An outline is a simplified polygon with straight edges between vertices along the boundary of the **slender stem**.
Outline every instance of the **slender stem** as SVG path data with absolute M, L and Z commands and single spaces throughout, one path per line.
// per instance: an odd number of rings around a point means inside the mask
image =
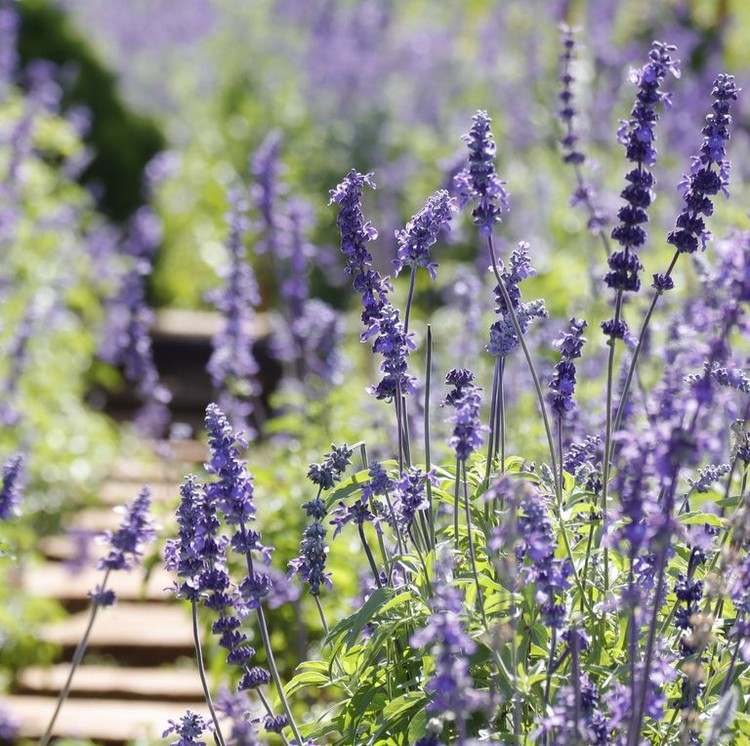
M 67 679 L 58 697 L 55 709 L 44 733 L 40 741 L 40 746 L 47 746 L 53 733 L 54 726 L 64 703 L 68 696 L 71 688 L 73 677 L 77 668 L 80 664 L 85 653 L 88 644 L 88 640 L 100 607 L 96 602 L 92 602 L 88 623 L 83 635 L 76 648 L 73 657 Z M 111 570 L 107 569 L 104 574 L 99 590 L 103 593 L 106 588 Z
M 424 412 L 424 440 L 425 462 L 425 471 L 429 474 L 431 467 L 430 432 L 430 406 L 431 384 L 432 354 L 432 334 L 431 325 L 427 323 L 426 350 L 425 381 Z M 428 501 L 429 531 L 430 529 L 430 545 L 433 549 L 436 544 L 434 504 L 433 505 L 432 485 L 429 478 L 426 483 L 426 489 Z
M 285 694 L 283 685 L 278 671 L 272 647 L 265 615 L 262 604 L 258 602 L 256 612 L 262 641 L 265 649 L 268 666 L 284 711 L 289 721 L 289 725 L 297 741 L 302 745 L 303 741 L 298 727 L 295 721 L 288 701 Z M 254 574 L 253 561 L 250 551 L 245 554 L 248 573 L 251 578 Z M 246 534 L 244 524 L 240 523 L 240 528 L 243 535 Z
M 557 637 L 557 629 L 553 626 L 551 630 L 549 655 L 546 675 L 544 697 L 544 708 L 545 710 L 549 702 L 553 667 L 554 663 L 554 652 L 556 647 Z
M 327 636 L 329 633 L 329 628 L 318 594 L 313 595 L 313 596 L 319 615 L 323 627 L 324 633 Z
M 497 399 L 500 357 L 498 357 L 493 368 L 493 375 L 489 421 L 489 433 L 485 472 L 485 490 L 489 485 L 495 448 L 495 443 L 494 439 L 495 433 L 495 425 L 497 409 Z
M 400 395 L 397 395 L 394 399 L 394 404 L 396 416 L 397 428 L 398 455 L 399 469 L 399 473 L 403 474 L 404 468 L 404 457 L 403 434 L 401 418 L 400 399 Z
M 459 522 L 458 518 L 459 514 L 459 503 L 460 477 L 461 473 L 460 462 L 457 457 L 456 462 L 456 470 L 454 492 L 454 508 L 453 512 L 454 530 L 454 545 L 457 550 L 459 547 Z
M 211 696 L 206 677 L 200 636 L 200 632 L 198 626 L 198 614 L 196 600 L 191 600 L 192 627 L 196 659 L 197 666 L 206 704 L 209 710 L 214 726 L 214 733 L 220 745 L 225 746 L 225 742 L 214 707 Z
M 480 611 L 485 629 L 489 628 L 485 612 L 483 595 L 477 572 L 475 551 L 474 547 L 472 527 L 470 505 L 468 491 L 465 460 L 461 463 L 463 474 L 463 485 L 465 508 L 465 515 L 466 519 L 469 543 L 469 552 L 471 565 L 476 587 Z
M 742 642 L 742 636 L 738 635 L 736 643 L 727 673 L 721 687 L 720 696 L 722 696 L 727 692 L 731 685 L 738 656 L 740 647 Z
M 391 500 L 387 490 L 386 489 L 384 495 L 390 515 L 390 519 L 396 535 L 398 548 L 400 555 L 405 555 L 405 542 L 402 537 L 401 532 Z
M 624 410 L 627 399 L 647 331 L 654 311 L 662 292 L 656 291 L 652 299 L 639 331 L 637 343 L 628 370 L 622 392 L 616 416 L 614 429 L 618 430 L 621 424 Z M 665 274 L 669 278 L 675 266 L 680 252 L 675 252 Z
M 574 721 L 575 725 L 574 730 L 576 742 L 580 738 L 581 734 L 580 725 L 581 701 L 580 661 L 579 656 L 579 640 L 577 630 L 573 627 L 570 639 L 571 665 L 571 675 L 574 693 Z
M 562 495 L 564 488 L 563 444 L 563 426 L 562 415 L 559 414 L 557 424 L 558 443 L 559 465 L 559 490 Z
M 382 585 L 379 572 L 364 532 L 363 525 L 359 522 L 358 527 L 359 536 L 374 577 L 375 582 L 378 588 L 382 587 Z
M 415 286 L 416 266 L 412 266 L 410 274 L 409 288 L 406 302 L 404 318 L 404 334 L 408 333 L 411 309 L 413 300 Z
M 523 352 L 535 389 L 548 443 L 553 473 L 557 471 L 557 467 L 554 443 L 543 392 L 540 383 L 538 375 L 515 310 L 499 270 L 492 235 L 491 233 L 488 237 L 488 243 L 493 271 L 504 302 L 509 312 L 513 326 Z
M 506 418 L 505 395 L 504 377 L 505 365 L 505 359 L 503 358 L 500 363 L 498 386 L 499 421 L 497 426 L 498 430 L 496 434 L 496 445 L 499 440 L 500 456 L 500 467 L 501 473 L 505 473 L 506 449 Z
M 606 532 L 608 525 L 608 487 L 610 468 L 610 456 L 613 427 L 612 418 L 612 407 L 616 337 L 611 335 L 607 342 L 609 348 L 607 370 L 606 396 L 605 435 L 602 469 L 602 532 Z M 607 543 L 604 542 L 604 592 L 605 598 L 609 588 L 609 556 Z M 623 289 L 618 289 L 616 296 L 614 322 L 615 327 L 619 323 L 622 311 Z

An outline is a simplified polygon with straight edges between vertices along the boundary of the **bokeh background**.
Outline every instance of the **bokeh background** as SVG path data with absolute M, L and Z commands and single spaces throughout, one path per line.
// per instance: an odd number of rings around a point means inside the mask
M 498 144 L 498 170 L 508 184 L 512 206 L 498 238 L 503 255 L 519 240 L 529 241 L 537 274 L 524 292 L 545 299 L 551 319 L 533 332 L 548 371 L 554 362 L 550 343 L 570 314 L 586 315 L 595 344 L 582 376 L 581 397 L 599 390 L 605 345 L 594 330 L 607 311 L 601 243 L 587 229 L 585 212 L 571 205 L 575 174 L 561 161 L 559 107 L 560 23 L 579 27 L 574 77 L 585 173 L 605 214 L 615 213 L 626 165 L 614 133 L 633 102 L 629 68 L 642 65 L 653 38 L 677 44 L 683 77 L 670 83 L 673 105 L 659 124 L 658 190 L 644 262 L 647 276 L 663 266 L 679 196 L 676 186 L 697 146 L 715 73 L 730 71 L 750 90 L 750 4 L 742 0 L 501 0 L 59 0 L 4 1 L 0 5 L 0 244 L 2 456 L 20 448 L 28 453 L 24 515 L 3 533 L 3 543 L 18 562 L 0 567 L 0 674 L 5 687 L 16 690 L 22 670 L 57 659 L 61 648 L 42 631 L 71 611 L 71 603 L 41 594 L 24 580 L 23 569 L 50 561 L 40 537 L 76 537 L 79 568 L 94 530 L 75 533 L 81 512 L 96 507 L 119 459 L 150 459 L 158 467 L 151 436 L 138 427 L 138 390 L 102 352 L 119 287 L 142 250 L 150 256 L 144 276 L 145 301 L 154 312 L 153 339 L 156 366 L 172 396 L 170 422 L 159 422 L 172 441 L 200 438 L 201 411 L 214 395 L 205 368 L 217 315 L 210 298 L 226 265 L 226 214 L 232 189 L 247 195 L 250 223 L 247 253 L 260 287 L 255 352 L 261 366 L 255 421 L 259 435 L 248 456 L 262 497 L 264 531 L 276 548 L 279 571 L 295 552 L 301 527 L 306 465 L 332 442 L 368 440 L 391 414 L 364 392 L 375 376 L 341 261 L 329 191 L 350 168 L 374 172 L 378 189 L 367 197 L 366 210 L 380 232 L 374 251 L 379 270 L 390 273 L 395 251 L 394 234 L 439 186 L 449 187 L 463 160 L 462 135 L 478 107 L 490 111 Z M 486 381 L 492 360 L 481 352 L 493 304 L 486 259 L 468 226 L 457 221 L 434 250 L 440 269 L 437 282 L 418 277 L 414 318 L 433 320 L 437 371 L 469 365 Z M 323 334 L 331 349 L 312 344 L 302 381 L 284 351 L 284 284 L 292 270 L 276 261 L 273 240 L 293 240 L 303 243 L 312 298 L 320 299 L 309 334 Z M 750 104 L 747 94 L 738 105 L 732 144 L 732 200 L 720 202 L 711 226 L 717 238 L 734 228 L 749 228 Z M 294 598 L 274 609 L 276 638 L 287 674 L 320 638 L 314 611 Z M 510 405 L 518 410 L 509 448 L 535 458 L 542 453 L 529 390 L 520 367 L 508 372 Z M 345 610 L 360 591 L 358 574 L 345 540 L 331 562 L 341 591 L 331 603 Z M 167 535 L 177 491 L 159 506 Z M 388 458 L 387 445 L 373 435 L 373 454 Z M 693 272 L 685 271 L 684 294 L 698 286 Z M 165 474 L 178 458 L 159 449 Z M 423 363 L 421 323 L 415 360 Z M 406 295 L 403 277 L 396 282 L 399 299 Z M 221 659 L 214 656 L 214 675 L 221 678 Z

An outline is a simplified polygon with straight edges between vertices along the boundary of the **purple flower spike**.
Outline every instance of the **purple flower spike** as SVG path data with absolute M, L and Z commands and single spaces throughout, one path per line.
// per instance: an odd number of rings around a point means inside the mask
M 582 348 L 586 340 L 582 336 L 587 325 L 587 321 L 571 318 L 568 329 L 556 343 L 560 350 L 560 360 L 555 367 L 555 375 L 550 384 L 552 409 L 561 417 L 566 413 L 571 411 L 575 406 L 573 396 L 575 391 L 576 375 L 574 360 L 580 357 Z
M 248 432 L 247 416 L 252 412 L 251 397 L 259 392 L 256 377 L 259 369 L 252 352 L 253 339 L 251 331 L 255 308 L 260 301 L 257 285 L 253 272 L 245 257 L 244 237 L 247 230 L 247 220 L 245 214 L 245 206 L 238 193 L 232 193 L 229 198 L 231 207 L 227 217 L 229 229 L 227 243 L 229 265 L 223 274 L 224 286 L 210 294 L 210 298 L 223 316 L 223 325 L 212 340 L 213 351 L 207 367 L 214 388 L 219 392 L 222 407 L 237 428 Z
M 361 296 L 363 304 L 362 321 L 367 328 L 380 317 L 383 308 L 388 302 L 389 283 L 372 268 L 372 256 L 367 248 L 367 243 L 377 238 L 377 231 L 370 221 L 366 220 L 362 211 L 362 194 L 365 187 L 376 188 L 371 174 L 363 174 L 352 169 L 337 187 L 330 191 L 330 203 L 338 204 L 340 208 L 336 221 L 341 235 L 341 250 L 346 260 L 346 273 L 351 277 L 354 288 Z
M 134 567 L 143 555 L 144 545 L 152 541 L 156 534 L 149 512 L 151 500 L 151 493 L 148 487 L 143 487 L 139 494 L 130 506 L 124 509 L 124 517 L 119 529 L 113 532 L 108 533 L 106 540 L 110 547 L 108 555 L 99 562 L 99 569 L 116 570 L 128 570 Z
M 647 210 L 653 200 L 654 177 L 649 170 L 656 162 L 655 136 L 655 125 L 659 118 L 656 107 L 660 103 L 669 104 L 669 95 L 661 90 L 662 83 L 668 74 L 679 77 L 679 63 L 671 58 L 676 47 L 655 41 L 650 52 L 648 62 L 640 70 L 631 72 L 631 80 L 637 85 L 638 91 L 630 119 L 623 122 L 618 132 L 618 139 L 625 148 L 627 159 L 636 166 L 625 176 L 628 184 L 621 194 L 626 204 L 618 212 L 619 223 L 612 231 L 611 236 L 622 248 L 609 255 L 609 270 L 604 280 L 610 288 L 623 292 L 637 292 L 640 287 L 639 273 L 643 269 L 637 252 L 646 240 L 646 230 L 641 226 L 648 221 Z M 604 327 L 605 334 L 615 336 L 612 327 Z
M 22 454 L 15 454 L 6 461 L 3 467 L 3 475 L 2 486 L 0 489 L 0 520 L 7 520 L 18 513 L 19 504 L 21 499 L 24 460 Z
M 403 230 L 395 232 L 398 245 L 398 255 L 394 263 L 396 275 L 406 266 L 414 268 L 422 266 L 427 269 L 432 279 L 436 279 L 437 273 L 437 264 L 431 260 L 430 249 L 436 242 L 441 231 L 447 227 L 456 209 L 455 202 L 446 190 L 439 190 L 429 197 L 421 211 L 416 214 Z
M 713 98 L 712 111 L 706 116 L 706 123 L 702 130 L 704 136 L 702 145 L 697 155 L 693 157 L 690 174 L 683 177 L 679 187 L 685 202 L 685 207 L 678 217 L 674 228 L 669 234 L 667 240 L 680 253 L 694 253 L 705 248 L 710 236 L 702 216 L 709 217 L 713 212 L 712 198 L 720 191 L 728 196 L 727 188 L 729 183 L 730 163 L 726 156 L 726 147 L 729 140 L 732 121 L 730 113 L 732 102 L 736 101 L 740 92 L 732 75 L 721 74 L 715 80 L 712 91 Z
M 173 734 L 177 736 L 177 740 L 170 742 L 170 746 L 206 746 L 206 741 L 197 740 L 206 733 L 212 731 L 212 725 L 201 716 L 188 710 L 178 721 L 169 720 L 169 726 L 162 734 L 162 739 Z
M 488 235 L 495 223 L 500 222 L 502 213 L 509 210 L 509 201 L 504 182 L 498 178 L 495 168 L 496 147 L 491 128 L 491 119 L 486 111 L 478 110 L 473 117 L 471 130 L 463 137 L 469 148 L 468 166 L 454 178 L 459 197 L 459 203 L 462 207 L 471 202 L 476 203 L 472 213 L 474 221 L 478 226 L 481 234 Z
M 481 390 L 474 385 L 474 375 L 471 371 L 454 369 L 446 375 L 446 383 L 453 386 L 453 390 L 447 395 L 444 403 L 454 407 L 454 412 L 450 419 L 453 426 L 453 433 L 448 444 L 454 449 L 458 461 L 464 461 L 483 444 L 482 431 L 482 426 L 480 422 Z

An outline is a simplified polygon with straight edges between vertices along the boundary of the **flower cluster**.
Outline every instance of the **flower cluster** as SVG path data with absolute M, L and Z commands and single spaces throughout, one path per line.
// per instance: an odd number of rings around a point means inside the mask
M 321 463 L 311 464 L 308 470 L 308 479 L 318 487 L 318 494 L 314 499 L 304 504 L 303 508 L 312 521 L 304 530 L 298 556 L 289 562 L 290 575 L 297 575 L 309 584 L 311 595 L 319 597 L 321 585 L 331 586 L 331 574 L 325 570 L 328 548 L 326 541 L 326 531 L 323 521 L 327 512 L 325 501 L 321 497 L 322 492 L 330 489 L 338 483 L 351 460 L 352 451 L 345 443 L 342 447 L 333 445 Z
M 576 382 L 576 370 L 573 361 L 581 356 L 582 347 L 586 340 L 582 336 L 587 324 L 585 320 L 571 318 L 568 328 L 556 342 L 560 350 L 560 360 L 555 366 L 555 375 L 550 383 L 551 395 L 551 408 L 561 418 L 575 406 L 573 398 Z
M 23 474 L 23 468 L 24 460 L 22 454 L 15 454 L 7 459 L 3 467 L 2 482 L 0 489 L 0 520 L 4 521 L 9 519 L 17 513 L 21 497 Z
M 509 209 L 509 201 L 504 182 L 498 178 L 495 166 L 496 147 L 491 128 L 491 119 L 486 111 L 478 110 L 473 117 L 471 130 L 463 137 L 468 146 L 469 153 L 467 166 L 454 178 L 461 208 L 471 202 L 476 204 L 471 214 L 482 235 L 490 235 L 494 224 L 500 221 L 502 213 Z
M 418 511 L 426 506 L 426 497 L 425 492 L 427 481 L 433 483 L 435 478 L 432 472 L 426 473 L 420 469 L 413 467 L 404 472 L 396 483 L 394 493 L 396 500 L 395 508 L 397 520 L 400 526 L 408 535 Z
M 530 488 L 523 497 L 520 505 L 521 513 L 518 518 L 518 534 L 521 540 L 516 548 L 517 560 L 527 562 L 525 570 L 529 582 L 535 583 L 536 595 L 544 621 L 549 626 L 556 629 L 562 628 L 565 620 L 565 606 L 559 602 L 561 595 L 569 585 L 568 580 L 571 570 L 568 560 L 555 559 L 556 544 L 554 531 L 542 495 Z
M 546 318 L 547 312 L 543 300 L 537 299 L 523 304 L 519 285 L 523 280 L 535 274 L 528 251 L 529 243 L 521 241 L 510 255 L 510 268 L 502 270 L 501 277 L 517 318 L 521 330 L 524 335 L 533 320 Z M 486 349 L 493 356 L 505 357 L 515 350 L 520 344 L 510 310 L 506 306 L 500 287 L 495 287 L 496 312 L 500 318 L 490 326 L 490 339 Z
M 585 155 L 579 145 L 579 136 L 575 128 L 576 111 L 573 88 L 575 80 L 571 68 L 575 55 L 576 40 L 574 30 L 564 24 L 561 29 L 561 41 L 563 50 L 560 57 L 561 67 L 560 79 L 561 89 L 558 95 L 561 103 L 558 114 L 565 131 L 561 141 L 564 162 L 573 166 L 576 175 L 577 185 L 571 201 L 572 205 L 583 204 L 589 215 L 587 227 L 592 231 L 599 231 L 607 224 L 607 218 L 603 211 L 596 205 L 596 196 L 591 186 L 584 181 L 580 168 L 586 159 Z
M 206 741 L 197 740 L 207 732 L 212 731 L 212 725 L 201 716 L 188 710 L 178 721 L 169 720 L 169 726 L 162 734 L 162 738 L 172 735 L 176 736 L 177 740 L 170 742 L 170 746 L 206 746 Z
M 483 443 L 482 428 L 480 422 L 481 390 L 473 384 L 474 376 L 472 372 L 464 369 L 453 369 L 446 375 L 446 384 L 454 386 L 447 396 L 444 402 L 453 407 L 454 411 L 450 419 L 453 426 L 453 432 L 448 444 L 454 449 L 458 461 L 464 462 Z
M 667 240 L 680 253 L 695 253 L 699 248 L 704 249 L 710 236 L 702 216 L 710 217 L 714 211 L 711 198 L 722 190 L 726 195 L 729 178 L 730 163 L 726 156 L 726 147 L 729 139 L 732 119 L 730 113 L 732 102 L 737 100 L 739 92 L 732 75 L 721 74 L 715 80 L 712 91 L 713 98 L 712 111 L 706 118 L 706 123 L 702 131 L 704 138 L 698 154 L 693 158 L 690 174 L 685 176 L 680 185 L 686 206 L 678 217 L 674 228 L 670 233 Z M 660 281 L 659 276 L 654 276 L 657 287 Z M 713 171 L 714 165 L 719 170 Z
M 388 304 L 382 308 L 380 317 L 372 323 L 363 336 L 364 340 L 374 337 L 372 348 L 375 353 L 380 353 L 383 358 L 380 368 L 383 376 L 377 385 L 369 388 L 378 400 L 392 401 L 396 396 L 407 396 L 415 391 L 415 378 L 408 373 L 408 355 L 415 347 L 412 334 L 405 332 L 398 308 Z
M 430 250 L 437 240 L 441 231 L 447 227 L 455 209 L 454 200 L 445 189 L 440 189 L 428 198 L 424 206 L 409 222 L 403 230 L 396 232 L 398 251 L 397 258 L 393 261 L 397 275 L 406 265 L 415 269 L 420 266 L 426 268 L 433 279 L 437 276 L 437 264 L 431 260 Z
M 258 392 L 257 380 L 258 366 L 252 351 L 253 339 L 251 329 L 253 318 L 253 309 L 260 301 L 254 274 L 245 257 L 244 237 L 248 228 L 244 204 L 238 192 L 231 192 L 230 197 L 230 209 L 227 216 L 228 226 L 227 250 L 229 255 L 229 263 L 223 274 L 224 285 L 221 289 L 213 292 L 210 297 L 223 316 L 223 326 L 215 335 L 212 341 L 213 350 L 207 368 L 214 387 L 220 394 L 220 406 L 230 417 L 235 426 L 248 432 L 247 416 L 252 412 L 251 397 Z
M 346 260 L 346 272 L 351 277 L 355 291 L 361 295 L 363 304 L 362 321 L 366 329 L 379 318 L 383 308 L 388 302 L 389 283 L 372 267 L 372 256 L 367 248 L 367 243 L 377 238 L 377 231 L 370 221 L 366 220 L 362 211 L 362 194 L 365 186 L 376 188 L 371 174 L 363 174 L 352 169 L 338 186 L 330 191 L 330 203 L 338 204 L 340 208 L 336 221 L 341 237 L 341 250 Z
M 640 71 L 634 71 L 632 78 L 639 90 L 629 120 L 623 122 L 618 133 L 618 140 L 624 145 L 627 159 L 636 166 L 625 176 L 628 184 L 621 194 L 626 204 L 618 212 L 619 223 L 612 231 L 611 237 L 622 247 L 609 256 L 609 271 L 605 278 L 606 285 L 620 292 L 637 292 L 640 287 L 639 273 L 643 269 L 637 252 L 646 240 L 646 232 L 642 225 L 648 221 L 647 210 L 653 200 L 654 179 L 650 169 L 656 162 L 655 138 L 655 125 L 658 119 L 657 104 L 669 102 L 669 95 L 660 89 L 669 72 L 676 77 L 680 74 L 678 64 L 672 57 L 675 47 L 659 42 L 654 42 L 647 62 Z M 608 336 L 622 337 L 624 332 L 621 324 L 605 322 L 602 327 Z
M 149 512 L 151 501 L 151 491 L 144 486 L 131 505 L 124 509 L 124 516 L 120 527 L 106 535 L 106 541 L 109 546 L 109 553 L 99 561 L 99 569 L 112 570 L 128 570 L 133 568 L 143 555 L 144 546 L 155 538 L 156 532 Z

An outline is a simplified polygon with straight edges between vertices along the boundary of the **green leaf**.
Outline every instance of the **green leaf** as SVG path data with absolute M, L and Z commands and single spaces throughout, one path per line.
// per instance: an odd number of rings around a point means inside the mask
M 723 527 L 726 521 L 716 514 L 704 512 L 689 512 L 680 516 L 680 522 L 686 525 L 692 525 L 696 524 L 700 525 L 705 524 L 716 527 Z
M 320 687 L 332 684 L 328 672 L 329 667 L 327 663 L 322 661 L 311 661 L 300 664 L 297 669 L 297 672 L 287 684 L 285 688 L 287 696 L 291 696 L 296 692 L 308 686 Z
M 357 612 L 339 622 L 329 634 L 325 640 L 330 641 L 336 639 L 343 635 L 343 639 L 337 646 L 337 650 L 343 643 L 344 639 L 348 647 L 355 642 L 359 635 L 372 618 L 388 600 L 392 598 L 394 591 L 387 587 L 381 587 L 374 592 Z

